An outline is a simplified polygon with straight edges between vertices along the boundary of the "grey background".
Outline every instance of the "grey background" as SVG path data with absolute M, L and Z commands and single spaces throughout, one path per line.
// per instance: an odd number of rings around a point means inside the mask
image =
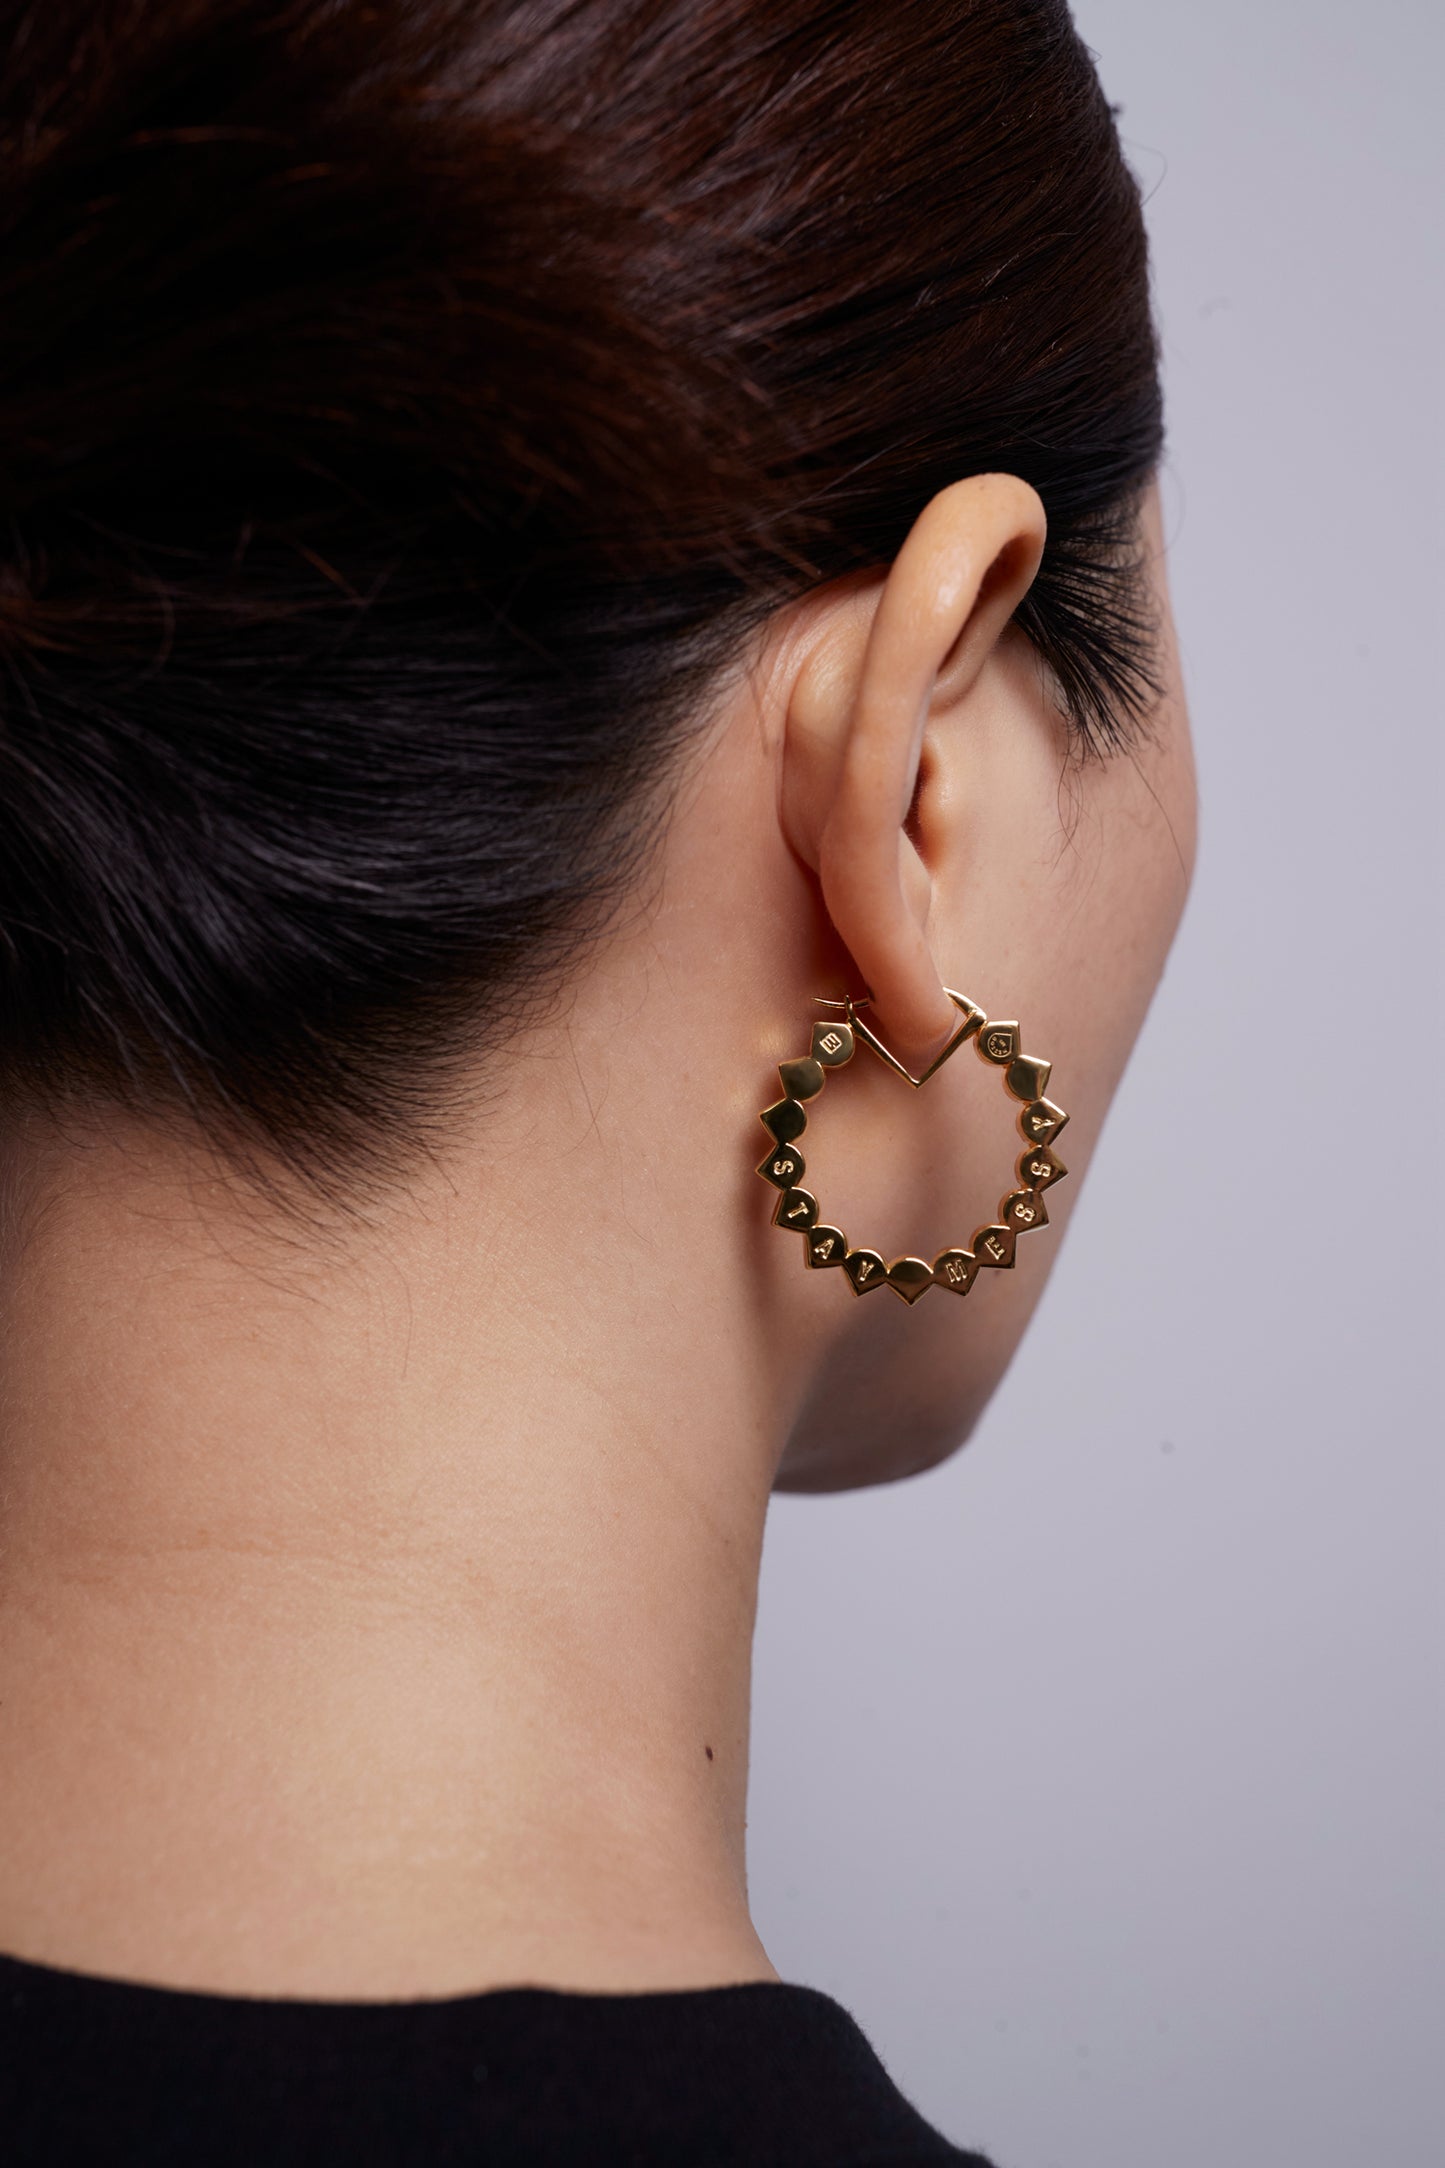
M 1034 1327 L 969 1451 L 926 1479 L 831 1500 L 779 1499 L 769 1526 L 758 1644 L 750 1871 L 759 1928 L 780 1971 L 843 1999 L 924 2113 L 1010 2168 L 1434 2168 L 1445 2159 L 1445 1765 L 1441 1329 L 1441 514 L 1440 112 L 1445 14 L 1430 0 L 1347 7 L 1300 0 L 1090 0 L 1077 11 L 1148 193 L 1172 426 L 1165 506 L 1204 800 L 1200 872 L 1181 936 Z

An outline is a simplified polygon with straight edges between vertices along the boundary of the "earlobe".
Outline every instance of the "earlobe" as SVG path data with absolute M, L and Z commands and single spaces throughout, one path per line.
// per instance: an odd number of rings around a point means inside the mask
M 871 991 L 875 1012 L 900 1044 L 917 1053 L 944 1037 L 956 1019 L 927 937 L 933 883 L 917 844 L 928 787 L 923 738 L 933 703 L 945 681 L 950 701 L 966 698 L 1036 573 L 1045 540 L 1044 510 L 1035 490 L 1014 476 L 970 476 L 938 494 L 920 514 L 885 579 L 860 582 L 820 609 L 790 692 L 784 744 L 783 816 L 793 848 L 817 871 L 825 908 L 858 973 L 850 992 Z

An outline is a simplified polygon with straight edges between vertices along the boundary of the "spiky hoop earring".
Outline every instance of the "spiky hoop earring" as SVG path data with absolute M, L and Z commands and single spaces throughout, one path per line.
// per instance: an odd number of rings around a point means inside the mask
M 818 998 L 816 1005 L 845 1011 L 842 1021 L 813 1024 L 809 1055 L 778 1065 L 784 1095 L 759 1115 L 776 1145 L 755 1171 L 778 1192 L 772 1224 L 803 1234 L 805 1263 L 814 1270 L 840 1266 L 856 1296 L 886 1284 L 909 1306 L 935 1285 L 965 1296 L 981 1268 L 1012 1269 L 1018 1235 L 1048 1222 L 1043 1192 L 1068 1171 L 1051 1146 L 1069 1116 L 1044 1096 L 1052 1064 L 1023 1054 L 1017 1022 L 989 1022 L 977 1005 L 951 989 L 944 989 L 964 1019 L 950 1041 L 921 1074 L 914 1076 L 856 1013 L 872 1001 L 869 995 L 834 1001 Z M 1007 1091 L 1022 1104 L 1018 1124 L 1026 1146 L 1015 1167 L 1016 1187 L 1000 1200 L 998 1221 L 978 1227 L 967 1246 L 942 1249 L 931 1263 L 909 1254 L 888 1262 L 873 1248 L 851 1248 L 843 1231 L 822 1221 L 816 1197 L 801 1185 L 806 1168 L 798 1143 L 809 1121 L 805 1104 L 820 1095 L 829 1072 L 852 1061 L 860 1040 L 913 1089 L 920 1089 L 970 1037 L 982 1059 L 1002 1070 Z

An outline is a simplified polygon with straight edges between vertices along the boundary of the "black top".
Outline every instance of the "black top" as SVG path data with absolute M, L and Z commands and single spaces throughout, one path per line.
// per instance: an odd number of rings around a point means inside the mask
M 530 1987 L 400 2003 L 313 2002 L 197 1993 L 85 1975 L 0 1955 L 0 2159 L 10 2168 L 88 2163 L 292 2168 L 360 2164 L 404 2168 L 850 2168 L 990 2168 L 980 2156 L 955 2148 L 907 2103 L 850 2013 L 822 1991 L 768 1981 L 697 1990 L 598 1995 Z

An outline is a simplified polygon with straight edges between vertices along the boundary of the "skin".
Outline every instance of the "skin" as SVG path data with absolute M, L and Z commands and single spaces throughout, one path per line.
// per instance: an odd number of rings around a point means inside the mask
M 882 1483 L 928 1468 L 962 1445 L 1024 1332 L 1175 930 L 1193 862 L 1195 800 L 1187 721 L 1169 619 L 1157 496 L 1144 514 L 1165 641 L 1166 697 L 1134 755 L 1079 765 L 1013 615 L 1045 539 L 1040 500 L 1012 476 L 963 480 L 928 505 L 890 570 L 822 590 L 777 617 L 728 681 L 679 785 L 654 883 L 579 971 L 556 1012 L 511 1048 L 483 1112 L 459 1114 L 445 1148 L 345 1234 L 310 1239 L 250 1198 L 190 1140 L 108 1118 L 13 1127 L 5 1147 L 0 1295 L 0 1950 L 67 1968 L 218 1992 L 380 2000 L 529 1984 L 617 1992 L 776 1977 L 748 1915 L 744 1853 L 750 1661 L 763 1526 L 770 1491 Z M 1021 1024 L 1072 1121 L 1059 1146 L 1071 1170 L 1011 1271 L 985 1273 L 964 1301 L 935 1288 L 913 1309 L 883 1290 L 857 1300 L 837 1272 L 809 1272 L 756 1174 L 778 1061 L 806 1053 L 815 1004 L 870 986 L 874 1027 L 916 1068 L 957 1020 L 946 986 Z M 1018 1140 L 999 1076 L 966 1046 L 916 1094 L 863 1051 L 815 1104 L 807 1144 L 826 1215 L 889 1256 L 965 1242 L 1012 1184 Z

